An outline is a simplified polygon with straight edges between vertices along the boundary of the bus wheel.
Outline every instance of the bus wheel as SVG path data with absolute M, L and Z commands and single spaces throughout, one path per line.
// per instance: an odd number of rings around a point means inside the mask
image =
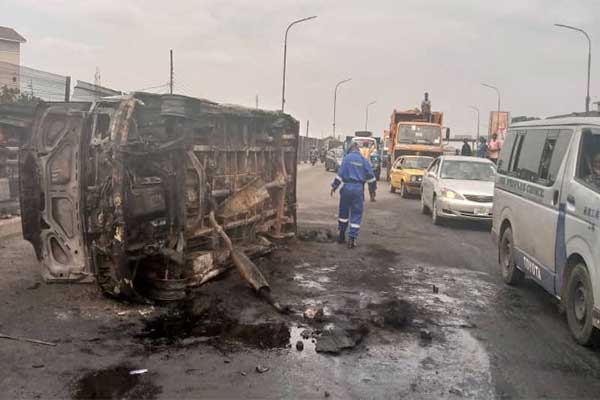
M 517 268 L 514 258 L 514 245 L 512 231 L 510 227 L 505 229 L 499 244 L 499 258 L 502 276 L 504 282 L 510 285 L 515 285 L 522 281 L 524 276 L 523 272 Z
M 566 311 L 568 324 L 571 332 L 578 343 L 586 346 L 592 344 L 595 335 L 595 330 L 593 326 L 593 319 L 592 315 L 594 302 L 591 283 L 585 264 L 579 262 L 571 272 L 568 279 L 566 291 Z

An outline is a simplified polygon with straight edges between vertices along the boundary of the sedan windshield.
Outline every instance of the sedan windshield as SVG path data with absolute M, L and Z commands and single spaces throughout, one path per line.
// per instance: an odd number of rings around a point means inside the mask
M 412 169 L 426 169 L 430 164 L 433 160 L 433 158 L 431 157 L 416 157 L 412 158 L 407 158 L 402 165 L 402 167 Z
M 451 160 L 447 160 L 443 162 L 441 170 L 441 179 L 448 179 L 470 180 L 485 181 L 494 181 L 495 169 L 494 165 L 490 163 L 466 161 Z

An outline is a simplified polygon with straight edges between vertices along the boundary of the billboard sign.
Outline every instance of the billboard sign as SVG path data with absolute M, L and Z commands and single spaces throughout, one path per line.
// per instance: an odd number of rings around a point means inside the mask
M 509 112 L 497 111 L 491 111 L 490 114 L 489 126 L 489 130 L 488 134 L 490 138 L 493 133 L 497 133 L 499 137 L 503 140 L 509 125 Z

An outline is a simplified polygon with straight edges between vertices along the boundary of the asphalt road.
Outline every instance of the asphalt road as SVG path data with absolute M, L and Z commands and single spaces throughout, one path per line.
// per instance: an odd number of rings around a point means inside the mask
M 580 347 L 571 338 L 555 300 L 530 283 L 512 289 L 501 282 L 496 260 L 496 251 L 487 227 L 475 224 L 454 223 L 440 227 L 434 226 L 429 217 L 420 213 L 418 199 L 403 199 L 389 192 L 387 182 L 380 182 L 377 203 L 367 203 L 358 248 L 351 251 L 328 240 L 292 241 L 258 263 L 271 284 L 275 295 L 293 309 L 292 315 L 281 316 L 254 295 L 234 273 L 201 287 L 187 306 L 152 307 L 123 304 L 103 297 L 94 285 L 48 285 L 41 282 L 31 246 L 17 237 L 0 241 L 0 333 L 54 342 L 56 347 L 0 338 L 0 398 L 205 398 L 513 398 L 600 398 L 600 350 Z M 313 167 L 302 165 L 298 177 L 299 204 L 298 219 L 303 236 L 335 229 L 338 199 L 329 197 L 329 185 L 334 176 L 319 165 Z M 317 353 L 314 348 L 323 347 L 329 342 L 345 348 L 338 354 Z M 323 309 L 324 317 L 317 321 L 302 317 L 304 309 Z M 295 350 L 297 341 L 304 343 L 303 351 Z M 131 370 L 148 370 L 133 376 Z

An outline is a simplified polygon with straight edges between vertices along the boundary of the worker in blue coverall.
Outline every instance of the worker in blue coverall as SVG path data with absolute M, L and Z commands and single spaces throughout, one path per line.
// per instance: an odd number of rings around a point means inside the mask
M 345 157 L 331 186 L 331 197 L 341 184 L 340 194 L 339 215 L 338 223 L 339 230 L 338 243 L 342 244 L 346 242 L 345 236 L 348 225 L 350 226 L 349 233 L 348 248 L 351 249 L 355 247 L 361 223 L 364 203 L 364 184 L 368 183 L 369 192 L 371 201 L 375 202 L 376 188 L 377 188 L 376 179 L 370 164 L 360 153 L 356 142 L 352 142 Z

